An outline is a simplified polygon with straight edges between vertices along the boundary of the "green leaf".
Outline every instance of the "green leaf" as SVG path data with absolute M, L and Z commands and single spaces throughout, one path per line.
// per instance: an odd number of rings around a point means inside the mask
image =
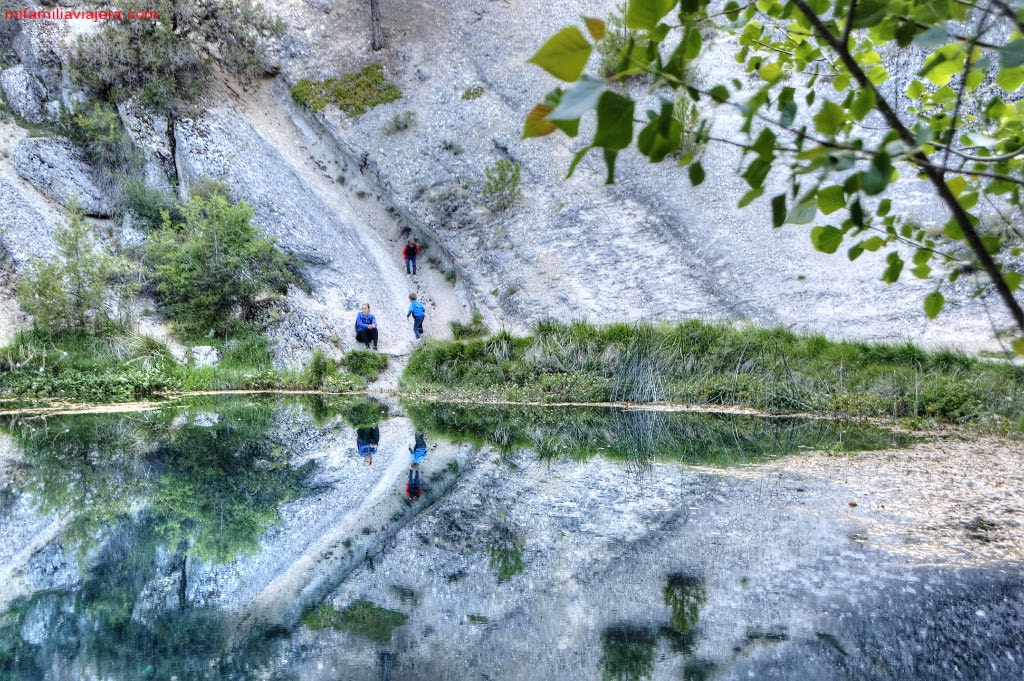
M 817 212 L 816 202 L 812 199 L 804 201 L 793 208 L 787 216 L 786 222 L 792 224 L 807 224 L 814 220 Z
M 926 89 L 924 84 L 918 80 L 914 80 L 906 87 L 906 96 L 911 99 L 915 100 L 920 98 L 924 93 Z
M 615 162 L 618 151 L 607 147 L 603 149 L 603 154 L 607 169 L 606 184 L 610 185 L 614 184 L 614 176 Z
M 955 218 L 951 218 L 944 226 L 942 233 L 947 237 L 953 240 L 962 241 L 964 240 L 964 234 Z
M 858 197 L 850 206 L 850 219 L 856 227 L 863 229 L 865 225 L 863 208 Z
M 810 233 L 811 242 L 818 251 L 830 254 L 835 253 L 843 239 L 843 232 L 835 227 L 829 226 L 817 226 L 812 229 Z
M 886 152 L 877 152 L 872 159 L 871 164 L 868 170 L 864 175 L 863 186 L 863 191 L 868 195 L 876 195 L 884 191 L 891 179 L 893 170 L 890 157 Z
M 777 139 L 776 135 L 768 128 L 764 128 L 759 135 L 751 147 L 758 155 L 760 159 L 770 162 L 775 158 L 775 151 Z
M 850 108 L 856 120 L 861 120 L 876 107 L 876 98 L 874 90 L 870 89 L 861 89 L 854 97 Z
M 548 116 L 548 120 L 577 120 L 586 112 L 593 109 L 605 88 L 605 81 L 589 76 L 583 76 L 577 83 L 563 93 L 559 105 Z
M 995 81 L 997 86 L 1008 93 L 1012 93 L 1019 89 L 1024 82 L 1024 67 L 1019 66 L 1008 68 L 1005 67 L 1000 69 Z
M 764 193 L 764 187 L 762 186 L 750 190 L 743 195 L 737 205 L 738 208 L 742 208 L 746 206 Z
M 886 241 L 882 237 L 874 236 L 863 241 L 862 244 L 865 250 L 875 252 L 885 245 Z
M 594 148 L 594 145 L 588 145 L 575 154 L 571 163 L 570 164 L 566 179 L 570 178 L 573 174 L 577 166 L 589 151 Z
M 592 47 L 577 27 L 567 27 L 554 35 L 527 61 L 536 64 L 555 77 L 568 82 L 574 82 L 579 78 L 591 53 Z
M 919 265 L 911 269 L 911 271 L 917 278 L 922 279 L 927 279 L 930 275 L 931 271 L 931 267 L 927 265 Z
M 924 309 L 929 319 L 935 319 L 943 308 L 945 301 L 944 297 L 939 291 L 934 291 L 925 297 L 924 302 Z
M 688 26 L 686 30 L 682 41 L 685 57 L 689 60 L 695 59 L 700 53 L 701 48 L 703 44 L 703 39 L 699 29 L 695 26 Z
M 936 26 L 918 35 L 914 38 L 914 42 L 920 47 L 925 50 L 931 50 L 950 41 L 948 30 L 942 26 Z
M 771 62 L 758 69 L 758 75 L 764 80 L 770 84 L 777 82 L 782 77 L 783 73 L 781 66 L 776 62 Z
M 578 133 L 579 123 L 579 119 L 562 121 L 551 121 L 555 126 L 563 131 L 570 137 L 576 137 Z M 557 88 L 547 94 L 545 98 L 545 104 L 550 106 L 553 111 L 559 104 L 564 93 L 561 88 Z
M 798 110 L 798 106 L 795 101 L 789 100 L 782 105 L 781 109 L 780 124 L 783 126 L 788 126 L 792 124 Z
M 771 162 L 758 158 L 752 161 L 742 176 L 751 188 L 756 188 L 761 186 L 772 166 Z
M 816 130 L 826 135 L 834 136 L 841 126 L 845 123 L 846 117 L 843 109 L 835 103 L 826 101 L 818 112 L 813 118 Z
M 597 104 L 597 127 L 592 144 L 607 149 L 620 150 L 629 146 L 633 136 L 633 117 L 635 104 L 633 100 L 606 89 L 600 97 Z
M 877 86 L 883 83 L 889 79 L 889 74 L 883 65 L 876 65 L 867 73 L 867 77 L 870 83 Z
M 846 201 L 843 187 L 838 185 L 835 185 L 819 190 L 817 194 L 817 204 L 819 209 L 823 214 L 828 215 L 846 206 Z
M 1003 68 L 1009 68 L 1024 65 L 1024 40 L 1018 38 L 999 48 L 1000 63 Z
M 876 214 L 880 217 L 887 216 L 891 209 L 891 199 L 887 199 L 880 201 L 876 211 Z
M 1005 271 L 1002 275 L 1005 282 L 1011 291 L 1017 290 L 1020 286 L 1022 279 L 1021 273 L 1014 271 Z
M 678 149 L 681 143 L 681 125 L 673 115 L 673 103 L 663 99 L 661 114 L 652 117 L 648 125 L 643 128 L 638 137 L 637 147 L 640 152 L 649 158 L 652 163 L 657 163 L 663 161 L 665 157 Z
M 786 194 L 784 193 L 774 196 L 771 202 L 772 212 L 772 223 L 774 228 L 780 227 L 785 223 L 786 213 Z
M 887 283 L 891 284 L 898 280 L 904 266 L 904 262 L 897 252 L 891 252 L 887 257 L 888 265 L 884 271 L 881 279 Z
M 1019 355 L 1024 355 L 1024 337 L 1018 338 L 1013 341 L 1011 346 L 1014 352 Z M 1018 429 L 1024 430 L 1024 417 L 1022 417 L 1018 424 Z
M 584 22 L 591 36 L 595 42 L 602 40 L 606 32 L 606 25 L 604 21 L 598 18 L 584 17 Z
M 926 61 L 924 66 L 918 75 L 927 79 L 934 84 L 938 86 L 943 86 L 947 84 L 953 76 L 961 71 L 963 64 L 963 58 L 961 54 L 959 58 L 950 59 L 946 58 L 943 55 L 935 53 Z
M 853 28 L 869 28 L 880 22 L 883 17 L 887 14 L 889 4 L 888 0 L 862 0 L 857 4 L 852 23 Z
M 627 28 L 634 29 L 654 30 L 658 23 L 676 4 L 676 0 L 629 0 L 625 19 Z
M 531 111 L 526 118 L 522 138 L 543 137 L 553 132 L 558 128 L 551 122 L 546 120 L 546 116 L 552 111 L 552 107 L 545 104 L 537 104 Z
M 705 172 L 700 161 L 693 161 L 688 168 L 688 172 L 691 185 L 695 187 L 701 184 L 705 178 Z
M 860 257 L 864 251 L 863 247 L 861 243 L 857 243 L 852 246 L 848 249 L 848 260 L 853 261 Z

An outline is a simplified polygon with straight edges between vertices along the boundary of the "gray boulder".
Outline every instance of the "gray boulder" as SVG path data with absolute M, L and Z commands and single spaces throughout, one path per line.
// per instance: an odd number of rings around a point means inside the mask
M 44 258 L 56 252 L 53 236 L 55 226 L 53 221 L 31 205 L 36 201 L 43 202 L 37 195 L 28 196 L 22 189 L 22 185 L 7 180 L 0 175 L 0 193 L 4 198 L 0 203 L 0 244 L 16 270 L 20 270 L 34 257 Z
M 43 194 L 67 207 L 75 198 L 86 215 L 98 217 L 111 217 L 114 213 L 115 203 L 109 194 L 101 189 L 93 178 L 94 171 L 82 152 L 66 137 L 26 138 L 18 143 L 13 154 L 15 166 L 19 175 L 27 180 Z
M 210 346 L 195 346 L 189 351 L 195 367 L 214 366 L 218 364 L 221 358 L 221 353 L 217 348 Z
M 18 115 L 32 123 L 38 124 L 43 122 L 43 102 L 46 96 L 45 88 L 28 70 L 24 65 L 18 65 L 3 71 L 0 75 L 0 84 L 10 108 Z

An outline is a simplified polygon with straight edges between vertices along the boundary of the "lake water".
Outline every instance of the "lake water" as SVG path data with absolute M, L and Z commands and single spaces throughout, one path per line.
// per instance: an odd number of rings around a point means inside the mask
M 422 403 L 386 407 L 373 401 L 242 397 L 171 402 L 136 412 L 53 416 L 11 415 L 0 420 L 0 679 L 356 679 L 602 679 L 1024 679 L 1024 585 L 1020 547 L 1020 454 L 999 441 L 971 447 L 981 478 L 963 476 L 957 441 L 892 434 L 883 428 L 821 420 L 594 408 L 540 408 Z

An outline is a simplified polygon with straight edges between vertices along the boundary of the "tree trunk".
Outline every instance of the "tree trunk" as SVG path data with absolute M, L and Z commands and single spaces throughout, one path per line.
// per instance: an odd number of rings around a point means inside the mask
M 380 20 L 379 0 L 370 0 L 371 15 L 372 35 L 371 48 L 376 51 L 383 48 L 384 44 L 381 31 Z

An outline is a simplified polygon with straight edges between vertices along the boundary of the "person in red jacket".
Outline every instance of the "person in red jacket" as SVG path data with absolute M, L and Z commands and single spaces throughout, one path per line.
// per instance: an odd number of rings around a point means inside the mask
M 409 239 L 402 252 L 405 262 L 407 274 L 410 274 L 410 263 L 411 265 L 411 274 L 416 275 L 416 258 L 419 252 L 420 248 L 415 239 Z

